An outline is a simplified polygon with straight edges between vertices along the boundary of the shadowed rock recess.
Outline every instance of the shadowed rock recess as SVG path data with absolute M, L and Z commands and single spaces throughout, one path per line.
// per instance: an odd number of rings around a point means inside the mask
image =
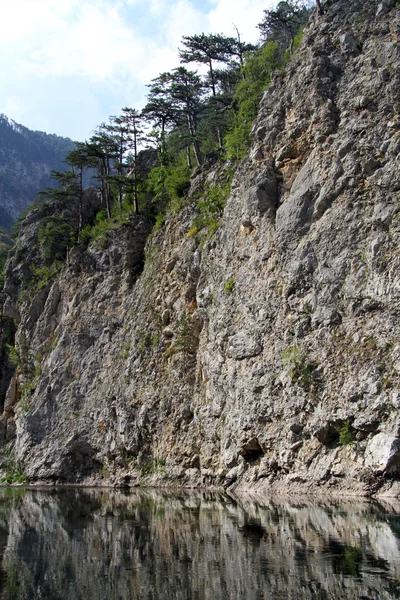
M 394 1 L 327 1 L 323 16 L 314 15 L 304 33 L 302 44 L 284 72 L 276 75 L 264 95 L 254 127 L 251 149 L 237 170 L 219 230 L 203 246 L 189 233 L 197 209 L 199 180 L 217 184 L 220 166 L 207 166 L 192 181 L 191 201 L 177 214 L 170 215 L 162 228 L 149 236 L 152 224 L 139 216 L 109 234 L 105 241 L 73 248 L 59 275 L 28 299 L 23 282 L 33 260 L 38 225 L 33 212 L 25 222 L 6 270 L 6 313 L 18 318 L 17 347 L 32 373 L 29 387 L 20 369 L 12 381 L 5 400 L 1 434 L 4 442 L 15 442 L 14 454 L 31 481 L 211 486 L 264 490 L 279 489 L 339 493 L 400 493 L 400 303 L 400 166 L 400 46 L 400 10 Z

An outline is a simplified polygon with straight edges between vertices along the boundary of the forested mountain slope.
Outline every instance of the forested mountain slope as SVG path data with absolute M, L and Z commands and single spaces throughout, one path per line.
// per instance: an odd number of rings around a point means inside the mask
M 50 184 L 50 173 L 52 169 L 60 170 L 65 169 L 63 161 L 67 153 L 75 147 L 74 143 L 70 139 L 31 130 L 10 120 L 4 115 L 0 115 L 0 226 L 9 227 L 21 213 L 25 207 L 33 201 L 37 192 Z

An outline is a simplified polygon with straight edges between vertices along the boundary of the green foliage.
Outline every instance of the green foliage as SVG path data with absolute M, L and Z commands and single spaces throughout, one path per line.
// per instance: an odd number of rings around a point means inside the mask
M 31 400 L 29 396 L 23 396 L 18 403 L 18 409 L 20 414 L 24 414 L 28 413 L 32 405 Z
M 0 479 L 1 484 L 2 483 L 6 483 L 11 485 L 14 484 L 21 484 L 25 483 L 27 478 L 23 471 L 23 467 L 18 467 L 16 471 L 13 471 L 7 472 L 5 476 Z
M 341 426 L 336 429 L 339 435 L 339 445 L 348 445 L 353 444 L 356 440 L 354 430 L 351 426 L 350 420 L 345 420 Z
M 165 188 L 167 193 L 171 200 L 171 206 L 173 210 L 179 210 L 184 204 L 184 199 L 189 191 L 190 183 L 190 172 L 189 167 L 185 166 L 184 167 L 180 166 L 170 170 L 167 174 L 165 180 Z
M 198 341 L 196 332 L 194 327 L 190 320 L 189 315 L 184 311 L 181 316 L 178 323 L 177 333 L 177 337 L 175 345 L 176 352 L 181 352 L 186 355 L 195 353 L 197 346 Z
M 343 567 L 343 571 L 347 574 L 353 577 L 360 577 L 360 568 L 362 563 L 363 555 L 361 549 L 357 547 L 345 546 L 343 549 L 342 561 Z
M 226 182 L 216 186 L 207 185 L 203 197 L 203 199 L 198 202 L 199 213 L 193 222 L 192 226 L 197 232 L 205 230 L 206 236 L 203 235 L 203 242 L 210 238 L 215 232 L 218 229 L 225 205 L 230 193 L 230 182 Z
M 145 276 L 145 286 L 147 287 L 151 286 L 153 288 L 155 279 L 158 275 L 160 270 L 161 262 L 161 258 L 160 249 L 158 245 L 152 244 L 147 244 L 145 250 L 145 260 L 144 258 L 145 266 L 144 274 Z
M 20 398 L 18 402 L 18 409 L 21 414 L 27 413 L 30 409 L 32 405 L 32 397 L 35 390 L 37 386 L 37 381 L 40 376 L 42 372 L 42 368 L 40 364 L 30 365 L 28 361 L 28 363 L 23 370 L 25 377 L 22 382 L 19 386 Z
M 3 289 L 4 285 L 4 267 L 7 259 L 8 251 L 6 250 L 0 250 L 0 289 Z
M 21 588 L 22 574 L 21 570 L 20 565 L 15 562 L 12 562 L 13 558 L 8 555 L 7 560 L 4 564 L 3 571 L 5 575 L 4 590 L 3 600 L 15 600 L 19 596 Z
M 11 364 L 15 366 L 19 366 L 21 361 L 19 354 L 16 348 L 12 345 L 8 343 L 7 342 L 6 347 L 8 358 Z
M 282 363 L 288 370 L 288 374 L 292 381 L 294 383 L 298 384 L 307 390 L 314 382 L 314 371 L 315 365 L 307 360 L 305 350 L 296 345 L 292 345 L 285 349 L 282 355 Z
M 148 331 L 140 331 L 138 337 L 138 349 L 141 353 L 150 348 L 154 348 L 158 345 L 159 341 L 159 337 L 156 333 L 152 333 Z
M 32 395 L 36 387 L 35 381 L 31 380 L 27 380 L 20 386 L 21 398 L 24 399 Z
M 92 226 L 88 224 L 82 228 L 82 229 L 79 236 L 79 242 L 83 244 L 88 245 L 90 242 L 92 238 Z
M 49 265 L 45 265 L 38 267 L 36 265 L 32 264 L 30 268 L 32 276 L 31 283 L 31 288 L 34 294 L 38 292 L 46 286 L 49 281 L 57 275 L 58 275 L 63 265 L 60 261 L 56 261 Z
M 73 246 L 76 241 L 76 232 L 69 222 L 58 216 L 51 216 L 41 220 L 39 228 L 38 239 L 42 255 L 47 264 L 51 264 L 55 262 L 64 260 L 67 254 L 68 249 Z
M 19 366 L 20 362 L 20 358 L 18 353 L 14 346 L 15 333 L 16 327 L 14 321 L 8 317 L 4 317 L 0 308 L 0 329 L 1 333 L 0 338 L 0 369 L 7 369 L 9 364 L 16 366 Z
M 134 213 L 133 208 L 130 202 L 126 201 L 121 207 L 114 205 L 112 212 L 112 218 L 108 218 L 107 211 L 104 209 L 99 211 L 96 215 L 93 225 L 87 225 L 81 229 L 79 237 L 79 243 L 87 245 L 96 240 L 100 240 L 105 247 L 107 240 L 107 234 L 111 231 L 129 222 L 129 217 Z
M 3 454 L 1 464 L 2 464 L 2 468 L 6 471 L 6 475 L 0 479 L 0 483 L 14 484 L 18 483 L 21 484 L 26 481 L 26 474 L 25 476 L 22 463 L 15 458 L 15 454 L 13 450 L 10 446 L 4 446 L 3 449 Z
M 235 280 L 233 277 L 229 277 L 226 281 L 224 285 L 224 290 L 227 295 L 230 295 L 232 292 L 235 286 Z
M 211 292 L 204 298 L 204 302 L 207 307 L 212 306 L 212 305 L 214 302 L 215 298 L 213 293 Z
M 148 331 L 146 332 L 140 332 L 139 336 L 138 347 L 139 351 L 142 352 L 152 347 L 154 348 L 158 345 L 159 339 L 157 334 L 152 334 Z
M 294 39 L 293 52 L 295 52 L 298 48 L 300 45 L 303 39 L 304 26 L 298 32 L 295 37 Z
M 295 36 L 308 20 L 310 11 L 305 2 L 298 0 L 285 0 L 278 3 L 274 10 L 265 10 L 263 20 L 258 26 L 264 40 L 277 42 L 284 53 L 289 46 L 289 52 L 293 52 L 293 48 Z
M 145 261 L 146 265 L 151 265 L 156 264 L 157 266 L 160 259 L 160 249 L 158 245 L 151 244 L 146 247 L 145 254 Z
M 314 310 L 314 309 L 311 303 L 307 301 L 306 301 L 303 306 L 303 311 L 306 315 L 310 315 L 313 314 Z
M 122 351 L 119 356 L 121 357 L 119 358 L 127 359 L 129 356 L 131 346 L 131 342 L 128 342 L 123 346 Z
M 48 351 L 52 351 L 56 348 L 59 341 L 59 339 L 58 335 L 54 335 L 53 340 L 52 338 L 51 342 L 48 347 Z
M 162 471 L 165 469 L 166 461 L 164 458 L 159 458 L 161 459 L 157 459 L 145 461 L 141 464 L 141 469 L 142 475 L 147 476 L 153 475 L 154 474 L 158 471 Z
M 8 253 L 11 248 L 13 244 L 13 240 L 6 234 L 0 230 L 0 289 L 2 289 L 4 285 L 4 269 L 5 265 L 8 255 Z
M 107 211 L 103 209 L 96 214 L 95 220 L 93 225 L 86 225 L 81 231 L 79 238 L 80 243 L 87 244 L 104 235 L 115 225 L 112 221 L 108 219 Z
M 34 369 L 33 374 L 35 378 L 40 376 L 42 372 L 42 368 L 41 364 L 45 355 L 41 352 L 39 352 L 35 354 L 34 359 Z
M 225 138 L 226 152 L 228 159 L 240 160 L 247 151 L 250 145 L 250 134 L 253 122 L 257 114 L 259 105 L 263 92 L 268 86 L 270 82 L 272 72 L 282 67 L 282 60 L 280 50 L 277 42 L 270 41 L 254 53 L 247 56 L 242 72 L 243 77 L 237 85 L 234 100 L 237 106 L 237 110 L 234 118 L 233 125 Z
M 152 202 L 159 205 L 162 211 L 168 204 L 176 212 L 185 204 L 184 200 L 190 187 L 190 168 L 182 163 L 170 166 L 161 166 L 153 168 L 148 175 L 147 184 L 147 189 L 152 197 Z
M 158 213 L 153 227 L 153 232 L 155 232 L 162 228 L 166 220 L 166 215 L 163 213 Z

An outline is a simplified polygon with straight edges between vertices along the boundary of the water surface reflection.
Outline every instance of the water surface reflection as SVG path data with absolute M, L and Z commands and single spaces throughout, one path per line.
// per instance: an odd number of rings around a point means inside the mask
M 378 599 L 400 598 L 400 504 L 358 501 L 314 502 L 305 498 L 253 500 L 209 493 L 187 493 L 165 494 L 151 490 L 124 492 L 112 490 L 72 489 L 42 490 L 0 489 L 0 597 L 5 600 L 104 600 L 145 599 L 149 600 L 304 599 Z

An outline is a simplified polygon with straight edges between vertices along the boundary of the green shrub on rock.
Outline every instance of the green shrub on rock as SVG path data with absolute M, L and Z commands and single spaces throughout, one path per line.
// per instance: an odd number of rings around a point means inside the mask
M 56 216 L 53 216 L 42 219 L 39 227 L 38 240 L 42 256 L 48 265 L 58 261 L 64 260 L 68 251 L 76 241 L 76 233 L 71 224 L 61 217 Z
M 314 382 L 314 373 L 315 365 L 307 359 L 305 350 L 296 345 L 292 345 L 285 349 L 282 355 L 282 364 L 288 368 L 288 374 L 292 381 L 294 383 L 298 384 L 306 389 L 308 389 Z
M 224 285 L 224 290 L 227 295 L 231 294 L 235 286 L 235 281 L 233 277 L 229 277 L 226 281 Z
M 345 420 L 341 426 L 337 428 L 339 435 L 339 444 L 344 446 L 349 445 L 355 442 L 356 440 L 354 431 L 351 425 L 349 420 Z

